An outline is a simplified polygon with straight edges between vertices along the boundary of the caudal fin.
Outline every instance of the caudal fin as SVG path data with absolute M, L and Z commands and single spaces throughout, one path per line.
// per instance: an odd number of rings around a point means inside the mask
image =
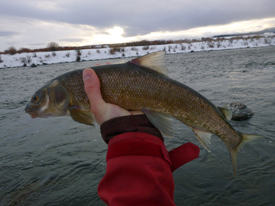
M 263 136 L 257 135 L 246 134 L 239 132 L 242 137 L 242 140 L 238 146 L 237 149 L 234 149 L 228 148 L 230 153 L 232 168 L 233 174 L 236 178 L 237 174 L 237 154 L 241 149 L 244 145 L 250 142 L 262 137 Z

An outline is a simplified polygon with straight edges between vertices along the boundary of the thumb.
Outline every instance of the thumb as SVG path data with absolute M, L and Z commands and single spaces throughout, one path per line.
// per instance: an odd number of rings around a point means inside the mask
M 100 89 L 100 82 L 94 70 L 88 68 L 83 71 L 83 75 L 84 87 L 91 105 L 91 110 L 94 115 L 101 112 L 105 109 L 106 102 L 102 99 L 102 97 Z
M 88 68 L 83 71 L 83 76 L 84 86 L 85 90 L 90 102 L 91 107 L 91 111 L 94 115 L 97 121 L 100 125 L 104 122 L 108 120 L 113 118 L 122 116 L 131 115 L 130 111 L 125 110 L 118 106 L 113 104 L 107 103 L 102 99 L 102 97 L 100 89 L 100 82 L 96 74 L 93 70 Z

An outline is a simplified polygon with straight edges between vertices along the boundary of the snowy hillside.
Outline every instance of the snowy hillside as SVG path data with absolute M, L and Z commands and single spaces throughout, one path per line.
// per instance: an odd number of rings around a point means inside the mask
M 145 54 L 158 51 L 163 51 L 165 50 L 167 54 L 193 52 L 214 50 L 233 49 L 240 48 L 255 47 L 270 46 L 275 45 L 275 36 L 272 37 L 265 37 L 257 39 L 241 39 L 231 40 L 233 39 L 218 41 L 196 42 L 189 43 L 173 44 L 157 45 L 147 46 L 125 47 L 118 48 L 115 50 L 111 48 L 91 49 L 80 50 L 79 54 L 74 50 L 64 51 L 48 52 L 26 53 L 18 53 L 14 55 L 4 54 L 0 55 L 0 68 L 19 67 L 24 65 L 27 66 L 34 65 L 50 64 L 59 63 L 72 62 L 76 61 L 78 55 L 80 57 L 80 61 L 84 61 L 115 58 L 134 57 L 145 55 Z

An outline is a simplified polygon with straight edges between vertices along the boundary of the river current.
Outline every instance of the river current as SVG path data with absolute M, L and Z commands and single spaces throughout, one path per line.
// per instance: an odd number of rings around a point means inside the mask
M 237 206 L 246 205 L 275 205 L 275 75 L 275 46 L 266 47 L 165 55 L 165 59 L 169 72 L 170 77 L 187 85 L 196 90 L 218 106 L 222 106 L 235 101 L 243 102 L 255 113 L 251 119 L 244 121 L 230 121 L 234 128 L 244 133 L 257 134 L 264 137 L 244 146 L 238 155 L 238 178 L 232 176 L 229 154 L 223 142 L 214 135 L 211 140 L 211 154 L 204 150 L 197 140 L 194 133 L 186 126 L 179 122 L 175 121 L 175 138 L 164 140 L 168 151 L 186 142 L 191 142 L 199 146 L 201 150 L 199 158 L 181 167 L 174 172 L 175 188 L 175 202 L 177 206 L 186 205 L 233 205 Z M 0 200 L 0 205 L 46 205 L 85 205 L 98 206 L 105 205 L 97 195 L 97 187 L 99 182 L 104 175 L 106 166 L 105 158 L 107 146 L 101 138 L 98 124 L 92 127 L 77 123 L 69 117 L 60 117 L 40 119 L 33 119 L 23 110 L 33 93 L 49 80 L 60 74 L 76 69 L 88 67 L 98 64 L 126 62 L 130 59 L 116 59 L 112 60 L 89 61 L 77 63 L 66 63 L 40 66 L 35 68 L 27 67 L 0 69 Z

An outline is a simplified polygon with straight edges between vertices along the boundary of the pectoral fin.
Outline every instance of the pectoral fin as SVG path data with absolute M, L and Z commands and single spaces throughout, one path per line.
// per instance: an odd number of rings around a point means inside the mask
M 161 113 L 157 112 L 147 109 L 142 109 L 142 110 L 146 115 L 147 117 L 154 126 L 164 135 L 168 137 L 172 137 L 174 136 L 173 131 L 173 117 L 169 114 L 165 113 Z
M 204 131 L 198 129 L 192 128 L 191 128 L 196 135 L 199 141 L 205 149 L 209 152 L 211 152 L 209 148 L 211 137 L 212 133 L 208 133 Z
M 74 106 L 73 106 L 69 108 L 70 114 L 72 118 L 72 119 L 76 121 L 87 125 L 94 126 L 94 115 L 89 111 L 82 111 L 76 107 Z

